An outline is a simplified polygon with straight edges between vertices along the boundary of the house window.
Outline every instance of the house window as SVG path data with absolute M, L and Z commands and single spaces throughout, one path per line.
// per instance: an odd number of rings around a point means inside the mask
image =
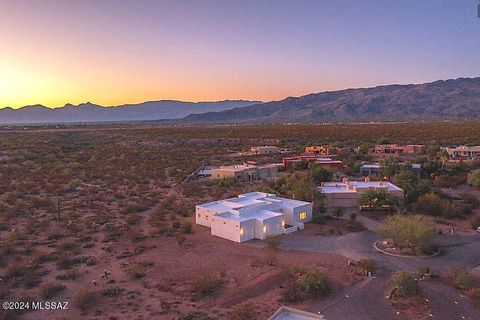
M 282 227 L 286 227 L 284 226 L 286 225 L 284 219 L 282 222 Z
M 240 228 L 240 235 L 243 236 L 244 234 L 244 228 Z
M 197 218 L 201 218 L 201 214 L 199 212 L 197 216 L 199 217 Z
M 307 216 L 307 213 L 306 212 L 303 212 L 299 213 L 299 219 L 302 220 L 306 220 Z
M 263 233 L 266 233 L 267 231 L 267 226 L 263 226 Z

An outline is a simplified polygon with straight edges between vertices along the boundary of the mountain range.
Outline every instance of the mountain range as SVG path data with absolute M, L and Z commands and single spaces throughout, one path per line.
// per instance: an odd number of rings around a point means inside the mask
M 264 102 L 240 100 L 230 100 L 215 102 L 201 102 L 195 103 L 169 100 L 151 101 L 143 103 L 106 107 L 90 103 L 76 105 L 68 104 L 62 107 L 53 109 L 40 105 L 27 106 L 19 109 L 6 108 L 0 109 L 0 124 L 37 123 L 107 122 L 116 121 L 147 121 L 158 120 L 164 123 L 197 124 L 213 123 L 217 124 L 248 123 L 306 123 L 341 122 L 417 120 L 463 119 L 480 118 L 480 77 L 436 81 L 430 83 L 402 85 L 387 85 L 368 88 L 350 89 L 309 94 L 298 97 L 291 97 L 278 101 Z
M 199 102 L 195 103 L 169 100 L 159 100 L 140 103 L 106 107 L 88 102 L 77 105 L 67 104 L 65 106 L 57 108 L 49 108 L 42 105 L 33 105 L 15 109 L 8 107 L 0 109 L 0 124 L 22 124 L 45 123 L 99 122 L 126 121 L 147 121 L 165 119 L 178 119 L 186 116 L 192 113 L 200 113 L 226 110 L 258 103 L 258 101 L 230 100 L 215 102 Z
M 180 121 L 187 123 L 289 123 L 287 122 L 310 123 L 346 121 L 374 121 L 459 119 L 480 118 L 480 77 L 475 78 L 462 78 L 451 80 L 442 80 L 424 84 L 394 85 L 388 85 L 369 88 L 351 89 L 310 94 L 299 97 L 290 97 L 280 101 L 274 101 L 237 108 L 225 111 L 189 115 Z

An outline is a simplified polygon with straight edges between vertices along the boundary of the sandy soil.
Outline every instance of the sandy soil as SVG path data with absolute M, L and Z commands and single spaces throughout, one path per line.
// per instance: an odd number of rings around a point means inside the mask
M 114 242 L 102 243 L 103 237 L 100 233 L 94 234 L 89 241 L 73 236 L 63 239 L 59 243 L 37 244 L 37 249 L 46 250 L 60 246 L 62 242 L 73 241 L 80 244 L 85 248 L 82 254 L 95 259 L 97 264 L 90 266 L 83 264 L 78 267 L 81 277 L 74 280 L 59 281 L 54 278 L 65 271 L 59 271 L 55 262 L 45 263 L 42 267 L 47 274 L 43 277 L 42 283 L 54 281 L 63 283 L 67 288 L 49 301 L 69 301 L 69 310 L 47 310 L 27 312 L 20 317 L 24 319 L 53 319 L 65 317 L 69 319 L 177 319 L 182 315 L 195 311 L 204 311 L 222 319 L 226 318 L 229 311 L 236 306 L 248 302 L 254 303 L 259 310 L 258 319 L 265 319 L 284 303 L 280 300 L 282 285 L 289 268 L 318 268 L 325 272 L 337 289 L 357 278 L 353 269 L 347 267 L 346 259 L 339 255 L 284 251 L 275 252 L 267 248 L 255 248 L 251 246 L 235 243 L 211 236 L 208 228 L 194 225 L 192 234 L 186 235 L 186 243 L 179 245 L 174 236 L 160 236 L 148 238 L 136 243 L 121 240 Z M 101 296 L 92 303 L 85 312 L 81 312 L 73 303 L 74 296 L 83 288 L 99 291 L 108 286 L 108 280 L 121 288 L 121 294 L 116 297 L 107 297 Z M 192 290 L 195 281 L 201 276 L 206 274 L 223 279 L 219 292 L 208 298 L 196 298 Z M 125 270 L 136 263 L 144 263 L 146 276 L 133 280 Z M 18 298 L 27 296 L 38 297 L 38 288 L 26 289 L 20 288 L 16 291 Z M 102 279 L 104 269 L 110 273 L 110 277 Z M 111 247 L 111 251 L 104 250 L 106 243 Z M 45 299 L 35 298 L 41 301 Z

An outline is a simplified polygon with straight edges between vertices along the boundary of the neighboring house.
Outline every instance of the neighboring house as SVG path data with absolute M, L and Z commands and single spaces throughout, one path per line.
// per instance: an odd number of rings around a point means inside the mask
M 281 149 L 275 146 L 258 146 L 254 147 L 251 147 L 251 153 L 256 154 L 262 155 L 269 154 L 279 154 L 281 153 Z
M 299 156 L 283 158 L 283 164 L 286 169 L 292 168 L 295 163 L 303 163 L 307 165 L 312 163 L 319 165 L 323 167 L 327 167 L 332 168 L 341 172 L 344 168 L 343 162 L 340 160 L 334 160 L 330 158 L 323 157 L 315 155 L 306 155 L 304 156 Z
M 462 145 L 464 146 L 452 147 L 442 147 L 441 149 L 447 152 L 451 160 L 479 160 L 480 158 L 480 146 L 466 146 Z
M 211 234 L 223 238 L 240 243 L 246 241 L 253 239 L 263 239 L 270 235 L 285 234 L 304 228 L 304 223 L 312 220 L 312 203 L 278 197 L 273 194 L 258 192 L 252 192 L 250 193 L 242 194 L 237 197 L 203 204 L 196 206 L 196 223 L 211 228 Z
M 309 154 L 313 154 L 327 156 L 334 155 L 351 153 L 355 153 L 356 152 L 356 148 L 346 147 L 333 147 L 326 145 L 322 146 L 309 146 L 305 148 L 305 153 Z
M 371 156 L 377 159 L 381 159 L 393 157 L 398 158 L 414 158 L 419 156 L 426 155 L 426 145 L 407 145 L 385 144 L 381 145 L 376 145 L 375 148 L 370 151 L 370 156 Z
M 360 166 L 360 175 L 364 176 L 377 175 L 378 175 L 382 174 L 383 168 L 383 166 L 382 165 L 378 163 L 373 163 L 375 164 L 364 164 Z
M 383 174 L 383 166 L 379 163 L 374 163 L 372 164 L 364 164 L 360 166 L 360 175 L 367 177 L 367 176 L 374 175 L 379 175 Z M 418 176 L 420 176 L 421 172 L 421 164 L 411 164 L 411 171 L 413 172 Z
M 325 195 L 325 206 L 327 210 L 338 207 L 351 208 L 358 208 L 357 200 L 359 194 L 368 190 L 385 190 L 402 200 L 404 196 L 404 190 L 389 182 L 385 181 L 370 181 L 367 177 L 364 181 L 349 181 L 345 178 L 343 182 L 325 182 L 317 189 Z
M 262 165 L 259 166 L 255 165 L 241 164 L 243 165 L 222 166 L 210 169 L 211 177 L 215 179 L 220 179 L 233 178 L 238 181 L 246 182 L 250 181 L 267 180 L 272 180 L 276 177 L 278 170 L 278 165 L 274 164 Z
M 310 146 L 305 148 L 305 153 L 312 154 L 322 155 L 326 156 L 331 155 L 336 155 L 338 152 L 337 148 L 328 146 Z
M 320 314 L 313 313 L 300 310 L 289 307 L 282 306 L 267 320 L 326 320 L 324 316 Z

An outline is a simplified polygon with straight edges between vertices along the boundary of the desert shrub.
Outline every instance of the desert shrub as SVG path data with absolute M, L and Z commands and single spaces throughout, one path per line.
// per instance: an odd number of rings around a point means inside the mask
M 476 170 L 472 172 L 468 175 L 468 183 L 476 187 L 480 187 L 480 170 Z
M 73 298 L 73 302 L 76 307 L 81 310 L 84 311 L 92 307 L 98 300 L 99 295 L 97 291 L 92 290 L 88 288 L 84 288 L 79 291 Z
M 229 317 L 230 320 L 252 320 L 256 319 L 256 309 L 254 304 L 250 303 L 246 303 L 238 306 L 234 308 Z
M 195 281 L 193 286 L 193 290 L 192 290 L 194 294 L 200 297 L 212 296 L 212 295 L 216 294 L 223 282 L 221 278 L 215 276 L 210 274 L 207 274 L 200 277 Z
M 465 193 L 460 194 L 461 199 L 466 202 L 470 204 L 473 208 L 476 208 L 480 206 L 480 199 L 474 195 L 470 193 L 465 192 Z
M 374 272 L 376 268 L 376 261 L 372 259 L 362 259 L 357 262 L 357 263 L 364 271 L 369 272 Z
M 474 288 L 476 289 L 471 289 L 469 292 L 469 296 L 472 301 L 472 302 L 476 308 L 480 308 L 480 288 Z
M 63 284 L 53 282 L 49 282 L 41 286 L 39 292 L 40 296 L 44 299 L 49 299 L 55 296 L 55 295 L 66 288 Z
M 32 270 L 28 270 L 23 277 L 23 283 L 26 288 L 32 288 L 37 286 L 41 281 L 41 276 L 37 273 Z
M 41 251 L 36 251 L 32 256 L 32 263 L 37 264 L 53 261 L 57 258 L 56 256 L 47 252 Z
M 289 281 L 284 287 L 282 293 L 282 298 L 284 301 L 292 303 L 304 300 L 305 298 L 305 294 L 302 289 L 301 285 L 296 281 Z
M 142 218 L 139 214 L 134 212 L 131 212 L 127 214 L 126 220 L 127 224 L 132 225 L 136 225 L 140 222 Z
M 183 223 L 181 228 L 183 233 L 188 234 L 192 232 L 192 224 L 189 222 L 185 222 Z
M 176 238 L 176 243 L 180 246 L 184 245 L 185 243 L 186 245 L 187 238 L 182 234 L 177 234 L 175 238 Z
M 471 212 L 471 207 L 467 205 L 461 205 L 447 199 L 445 199 L 434 193 L 429 193 L 423 195 L 418 198 L 414 206 L 417 213 L 426 214 L 434 216 L 440 216 L 448 218 L 453 218 L 472 213 Z
M 144 263 L 140 262 L 136 262 L 129 266 L 126 270 L 127 274 L 133 279 L 137 279 L 145 277 L 146 273 L 146 268 Z
M 9 266 L 6 271 L 6 276 L 12 278 L 16 277 L 20 277 L 24 276 L 27 272 L 27 268 L 24 265 L 20 264 L 16 264 Z
M 303 292 L 309 297 L 318 297 L 323 298 L 329 295 L 332 291 L 332 287 L 329 281 L 325 275 L 321 271 L 317 270 L 311 270 L 306 273 L 300 276 L 298 282 Z
M 82 275 L 81 271 L 80 270 L 76 268 L 74 268 L 67 270 L 65 273 L 57 275 L 56 278 L 56 279 L 61 280 L 75 280 L 81 277 Z
M 117 285 L 110 285 L 103 289 L 102 288 L 101 294 L 104 296 L 111 297 L 115 297 L 119 295 L 121 290 Z
M 417 280 L 409 273 L 404 271 L 398 271 L 393 273 L 390 280 L 392 285 L 397 291 L 397 292 L 400 297 L 410 297 L 415 296 L 419 294 L 421 290 Z
M 424 276 L 424 275 L 432 273 L 431 272 L 431 268 L 428 266 L 419 266 L 421 267 L 417 267 L 419 268 L 417 269 L 420 276 Z
M 439 252 L 440 249 L 438 245 L 437 244 L 433 244 L 427 243 L 426 244 L 422 244 L 420 247 L 420 251 L 425 255 L 432 255 L 438 252 Z
M 181 315 L 179 318 L 179 320 L 212 320 L 216 319 L 211 315 L 205 312 L 201 311 L 192 311 L 194 312 L 190 312 L 187 314 Z
M 468 269 L 466 265 L 460 264 L 455 264 L 450 266 L 450 272 L 454 280 L 455 279 L 460 275 L 463 274 L 468 273 Z
M 362 231 L 366 229 L 364 225 L 359 221 L 355 220 L 349 220 L 346 225 L 346 229 L 351 232 L 358 232 Z
M 281 243 L 281 236 L 279 235 L 270 235 L 266 237 L 264 241 L 265 241 L 268 247 L 274 250 L 276 250 L 280 247 Z
M 463 273 L 458 275 L 457 276 L 455 279 L 455 284 L 462 288 L 466 290 L 471 289 L 475 286 L 475 281 L 473 277 L 469 274 L 467 273 Z
M 235 178 L 224 178 L 222 179 L 217 179 L 217 181 L 216 182 L 219 187 L 223 188 L 230 187 L 236 184 L 236 182 L 237 182 Z

